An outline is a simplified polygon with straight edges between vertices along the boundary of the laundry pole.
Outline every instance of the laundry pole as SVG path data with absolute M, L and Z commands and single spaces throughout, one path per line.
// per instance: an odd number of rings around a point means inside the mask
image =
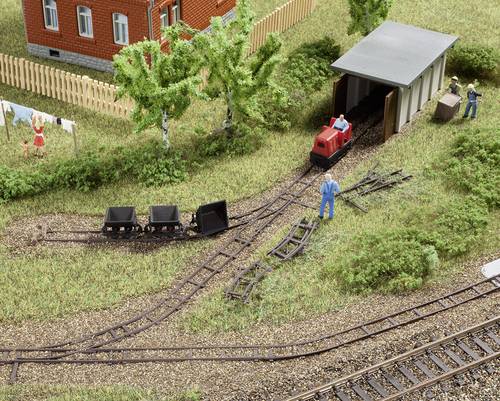
M 10 142 L 10 135 L 8 126 L 5 111 L 3 105 L 3 99 L 0 98 L 0 106 L 2 114 L 3 115 L 6 132 L 7 137 L 7 141 Z

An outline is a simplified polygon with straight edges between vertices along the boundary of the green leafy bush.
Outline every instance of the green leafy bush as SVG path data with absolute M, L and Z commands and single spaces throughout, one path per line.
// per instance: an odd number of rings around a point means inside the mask
M 435 228 L 432 242 L 441 257 L 451 257 L 458 256 L 467 252 L 488 224 L 488 209 L 486 203 L 479 198 L 470 196 L 461 201 L 451 204 L 444 208 L 442 212 L 434 221 Z
M 138 173 L 138 177 L 141 182 L 148 186 L 160 186 L 166 184 L 176 183 L 184 181 L 186 177 L 186 164 L 179 152 L 170 152 L 166 155 L 162 154 L 152 155 L 145 159 Z
M 89 153 L 80 156 L 78 159 L 71 159 L 59 163 L 52 174 L 53 180 L 53 186 L 56 188 L 66 188 L 75 189 L 83 192 L 87 192 L 109 182 L 117 180 L 119 171 L 114 169 L 112 164 L 99 158 L 95 154 Z
M 448 61 L 448 68 L 454 73 L 463 75 L 467 77 L 491 77 L 497 68 L 499 59 L 498 52 L 493 48 L 475 44 L 473 45 L 457 45 L 450 53 Z
M 278 85 L 272 86 L 262 93 L 260 100 L 267 127 L 271 129 L 281 130 L 288 129 L 300 115 L 300 111 L 308 101 L 310 95 L 321 88 L 334 74 L 329 65 L 340 56 L 340 47 L 333 38 L 326 36 L 319 40 L 303 44 L 292 53 L 281 67 L 278 73 L 279 77 Z
M 344 253 L 337 265 L 332 267 L 333 272 L 338 276 L 346 287 L 356 292 L 367 292 L 377 289 L 383 292 L 398 292 L 412 290 L 420 287 L 425 279 L 431 274 L 438 264 L 438 256 L 434 247 L 419 240 L 420 237 L 425 237 L 425 233 L 407 229 L 383 230 L 379 232 L 357 236 L 351 242 L 357 246 Z
M 242 123 L 238 123 L 234 128 L 235 133 L 229 134 L 226 130 L 222 130 L 212 133 L 202 133 L 198 140 L 196 147 L 197 151 L 197 156 L 202 160 L 208 157 L 214 157 L 226 154 L 231 156 L 248 154 L 254 152 L 262 145 L 266 130 L 260 127 L 251 127 Z
M 74 159 L 60 161 L 54 164 L 41 166 L 39 170 L 27 172 L 14 170 L 0 165 L 0 203 L 22 197 L 35 195 L 53 189 L 66 188 L 86 192 L 112 182 L 116 182 L 123 177 L 129 177 L 137 180 L 148 186 L 154 186 L 183 181 L 186 177 L 187 165 L 178 152 L 165 153 L 161 144 L 157 141 L 153 141 L 139 147 L 133 148 L 117 148 L 110 154 L 85 153 Z
M 41 172 L 35 171 L 28 174 L 14 170 L 4 166 L 0 166 L 0 203 L 13 199 L 42 192 L 52 184 L 51 179 Z
M 485 201 L 489 208 L 498 208 L 500 204 L 500 137 L 498 129 L 485 130 L 481 131 L 477 129 L 470 129 L 458 135 L 455 141 L 451 155 L 445 166 L 445 176 L 448 181 L 462 190 L 473 194 L 477 197 Z

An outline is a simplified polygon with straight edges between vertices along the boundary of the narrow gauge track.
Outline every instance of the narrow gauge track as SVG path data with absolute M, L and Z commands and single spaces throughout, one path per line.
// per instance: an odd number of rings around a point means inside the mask
M 63 348 L 34 348 L 0 349 L 2 356 L 0 364 L 12 364 L 11 383 L 16 380 L 18 368 L 21 364 L 33 363 L 42 364 L 117 364 L 159 362 L 201 361 L 279 361 L 315 355 L 365 340 L 370 337 L 400 328 L 480 298 L 491 295 L 500 290 L 500 274 L 417 305 L 368 321 L 338 332 L 311 339 L 285 344 L 263 345 L 201 346 L 187 347 L 125 348 L 99 348 L 83 350 Z
M 210 237 L 211 236 L 195 232 L 191 234 L 188 226 L 184 231 L 178 233 L 156 234 L 153 231 L 144 237 L 135 237 L 132 234 L 129 238 L 125 237 L 111 238 L 113 237 L 102 237 L 102 230 L 54 230 L 48 229 L 44 233 L 43 237 L 38 242 L 68 243 L 99 244 L 122 243 L 166 243 L 180 241 L 186 241 L 197 240 Z M 266 211 L 273 204 L 280 201 L 284 201 L 307 208 L 316 208 L 294 197 L 288 190 L 277 197 L 250 211 L 238 215 L 230 216 L 228 219 L 235 222 L 224 231 L 233 230 L 249 223 L 265 219 L 275 214 L 275 210 Z M 303 174 L 302 178 L 308 175 L 312 168 L 310 168 Z M 80 235 L 85 235 L 85 238 L 81 238 Z M 264 209 L 267 213 L 261 213 Z
M 377 364 L 290 398 L 286 401 L 334 400 L 347 401 L 383 401 L 396 400 L 404 395 L 428 388 L 440 382 L 492 362 L 497 363 L 500 356 L 500 314 L 494 318 L 482 323 Z M 495 369 L 489 368 L 491 374 Z
M 195 271 L 180 281 L 178 285 L 164 298 L 152 307 L 127 320 L 78 339 L 48 346 L 45 348 L 64 348 L 77 346 L 77 348 L 54 357 L 59 358 L 71 355 L 81 350 L 97 348 L 117 342 L 123 339 L 137 334 L 153 326 L 157 325 L 179 310 L 200 290 L 206 286 L 211 279 L 231 263 L 258 238 L 260 234 L 270 226 L 277 218 L 285 213 L 286 209 L 302 196 L 307 189 L 311 187 L 320 176 L 322 172 L 316 172 L 308 179 L 313 167 L 309 167 L 304 173 L 288 185 L 286 189 L 260 210 L 258 214 L 245 224 L 240 227 L 232 237 L 228 240 L 216 251 L 202 263 L 196 267 Z
M 180 309 L 202 289 L 207 285 L 210 280 L 236 259 L 244 251 L 253 244 L 258 237 L 280 216 L 293 204 L 301 204 L 300 198 L 317 180 L 324 173 L 316 171 L 308 178 L 313 169 L 312 165 L 305 172 L 295 179 L 282 191 L 264 206 L 253 210 L 257 213 L 251 218 L 247 218 L 246 223 L 241 226 L 232 237 L 202 263 L 190 274 L 179 282 L 164 298 L 148 309 L 141 312 L 131 318 L 95 332 L 90 333 L 78 338 L 46 346 L 38 349 L 43 349 L 47 355 L 36 360 L 41 361 L 56 360 L 71 357 L 79 353 L 97 349 L 136 335 L 163 322 Z M 12 348 L 3 352 L 8 354 L 12 351 L 16 352 L 15 363 L 11 358 L 5 359 L 0 359 L 0 364 L 13 364 L 13 380 L 15 380 L 22 353 Z M 380 122 L 379 116 L 368 121 L 362 132 L 357 136 L 356 140 L 362 137 Z M 37 346 L 31 349 L 36 350 Z

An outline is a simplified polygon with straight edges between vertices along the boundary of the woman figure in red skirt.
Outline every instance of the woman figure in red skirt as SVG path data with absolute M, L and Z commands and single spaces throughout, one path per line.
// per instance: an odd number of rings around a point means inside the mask
M 33 115 L 32 120 L 32 127 L 35 133 L 34 140 L 35 151 L 35 155 L 43 157 L 46 153 L 44 149 L 45 144 L 44 127 L 44 123 L 42 115 Z

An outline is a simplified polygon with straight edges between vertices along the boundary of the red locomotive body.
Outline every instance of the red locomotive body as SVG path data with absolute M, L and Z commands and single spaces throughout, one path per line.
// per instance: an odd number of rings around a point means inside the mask
M 352 146 L 352 124 L 349 122 L 349 127 L 345 133 L 333 127 L 333 126 L 337 118 L 331 118 L 329 126 L 323 126 L 321 132 L 316 136 L 312 150 L 310 153 L 310 159 L 311 163 L 322 168 L 327 169 L 337 162 Z

